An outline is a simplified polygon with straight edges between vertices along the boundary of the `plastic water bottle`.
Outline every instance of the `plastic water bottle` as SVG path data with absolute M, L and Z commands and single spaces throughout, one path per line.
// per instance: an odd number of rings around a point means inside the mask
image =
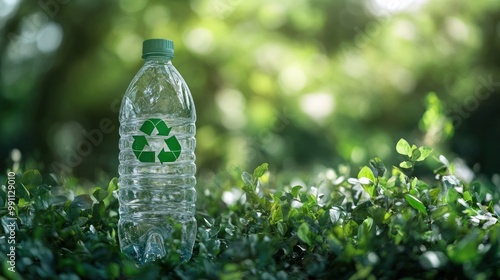
M 196 221 L 194 217 L 196 194 L 195 186 L 196 182 L 195 175 L 196 169 L 194 152 L 196 144 L 195 135 L 196 129 L 195 125 L 196 115 L 194 103 L 188 86 L 171 61 L 174 56 L 174 46 L 172 41 L 161 39 L 151 39 L 143 42 L 143 56 L 145 63 L 130 84 L 123 98 L 119 117 L 120 123 L 119 162 L 119 188 L 117 192 L 119 201 L 119 215 L 118 234 L 122 252 L 139 264 L 153 261 L 175 253 L 184 262 L 191 258 L 196 232 Z

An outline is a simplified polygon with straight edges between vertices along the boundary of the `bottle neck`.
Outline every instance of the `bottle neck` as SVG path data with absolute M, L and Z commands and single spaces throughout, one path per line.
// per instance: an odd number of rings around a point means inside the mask
M 145 64 L 153 64 L 151 63 L 158 64 L 171 64 L 171 62 L 172 58 L 164 56 L 148 56 L 144 58 Z

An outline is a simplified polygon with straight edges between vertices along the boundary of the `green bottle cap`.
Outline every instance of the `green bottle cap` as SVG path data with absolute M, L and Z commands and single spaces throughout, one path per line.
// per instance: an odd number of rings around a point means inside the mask
M 144 58 L 154 56 L 159 56 L 166 57 L 172 59 L 174 56 L 174 45 L 173 41 L 166 39 L 148 39 L 143 42 L 142 58 Z

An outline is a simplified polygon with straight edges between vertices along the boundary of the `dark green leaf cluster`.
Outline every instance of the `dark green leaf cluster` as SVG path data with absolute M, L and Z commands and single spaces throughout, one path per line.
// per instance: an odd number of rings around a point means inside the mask
M 16 272 L 9 271 L 7 266 L 3 265 L 1 274 L 10 279 L 67 279 L 90 278 L 94 279 L 117 278 L 124 270 L 123 265 L 128 261 L 118 262 L 112 261 L 121 259 L 121 254 L 117 245 L 116 231 L 117 219 L 117 200 L 110 194 L 117 188 L 115 179 L 105 188 L 96 187 L 91 194 L 83 194 L 75 196 L 71 189 L 73 185 L 71 181 L 62 184 L 52 175 L 43 178 L 38 170 L 30 170 L 16 176 L 15 192 L 16 196 L 16 224 L 15 235 L 16 257 Z M 1 219 L 6 237 L 9 232 L 6 227 L 10 217 L 9 211 L 1 211 Z M 11 245 L 6 243 L 7 239 L 0 239 L 0 247 L 2 252 L 7 252 Z M 0 199 L 3 206 L 7 198 L 7 193 L 4 185 L 0 193 Z M 6 254 L 0 254 L 0 261 L 4 264 L 7 260 Z M 133 263 L 129 261 L 127 266 L 133 267 Z
M 2 274 L 13 279 L 29 278 L 76 279 L 125 279 L 129 278 L 150 279 L 160 278 L 171 279 L 450 279 L 500 279 L 500 224 L 498 220 L 500 209 L 500 190 L 485 183 L 466 183 L 453 175 L 453 166 L 442 156 L 438 157 L 443 165 L 435 171 L 434 180 L 428 183 L 412 175 L 414 166 L 432 154 L 432 148 L 412 146 L 402 139 L 397 144 L 396 151 L 405 157 L 403 163 L 388 169 L 380 158 L 374 158 L 353 177 L 330 169 L 330 175 L 318 186 L 294 185 L 278 185 L 268 170 L 267 163 L 257 167 L 253 173 L 241 172 L 241 178 L 233 176 L 225 180 L 221 190 L 214 189 L 198 190 L 198 233 L 192 260 L 182 264 L 176 255 L 139 268 L 120 253 L 116 233 L 118 203 L 111 193 L 118 187 L 114 178 L 106 188 L 96 187 L 90 194 L 72 195 L 70 181 L 61 184 L 51 176 L 43 178 L 38 171 L 32 170 L 19 174 L 16 187 L 17 243 L 17 274 L 7 271 L 5 265 Z M 230 203 L 224 202 L 222 198 L 231 188 L 236 199 Z M 0 193 L 1 205 L 7 205 L 5 185 Z M 1 252 L 7 251 L 6 239 L 0 239 Z M 1 212 L 3 228 L 8 212 L 5 207 Z M 2 262 L 6 261 L 4 253 L 0 258 Z

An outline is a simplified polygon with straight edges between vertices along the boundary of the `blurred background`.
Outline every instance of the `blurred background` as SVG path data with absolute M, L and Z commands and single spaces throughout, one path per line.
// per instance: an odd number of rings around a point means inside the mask
M 474 1 L 458 0 L 428 1 L 366 0 L 278 0 L 274 1 L 212 0 L 143 1 L 131 0 L 102 1 L 94 0 L 0 0 L 0 170 L 11 166 L 13 157 L 50 172 L 69 173 L 91 180 L 103 174 L 117 177 L 118 155 L 118 112 L 121 99 L 128 85 L 143 63 L 141 56 L 142 40 L 149 38 L 168 38 L 174 40 L 176 57 L 173 62 L 190 87 L 197 107 L 197 164 L 199 174 L 209 174 L 234 166 L 249 171 L 262 162 L 268 162 L 273 170 L 309 170 L 318 165 L 334 167 L 345 161 L 358 168 L 377 155 L 389 164 L 396 164 L 395 144 L 401 137 L 419 145 L 428 144 L 449 155 L 457 155 L 475 171 L 489 176 L 500 170 L 500 150 L 497 145 L 500 138 L 499 90 L 500 86 L 500 2 L 495 0 Z

